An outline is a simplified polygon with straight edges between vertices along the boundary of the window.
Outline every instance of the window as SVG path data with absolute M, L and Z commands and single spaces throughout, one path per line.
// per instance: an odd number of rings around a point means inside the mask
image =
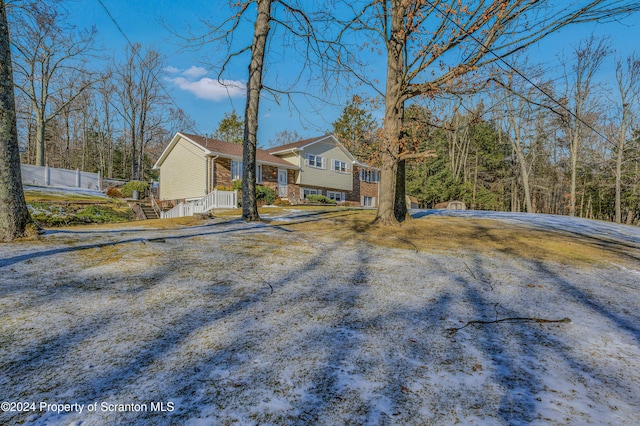
M 244 164 L 240 161 L 231 160 L 231 177 L 232 181 L 234 180 L 238 180 L 242 179 L 242 164 Z
M 306 199 L 308 195 L 322 195 L 322 190 L 314 189 L 302 188 L 301 191 L 301 197 L 304 199 Z
M 324 167 L 323 163 L 323 159 L 321 156 L 313 155 L 309 154 L 307 157 L 307 162 L 308 166 L 316 168 L 323 169 Z
M 345 201 L 345 194 L 342 192 L 327 191 L 327 197 L 338 202 L 342 202 Z
M 258 183 L 262 183 L 262 165 L 257 165 L 256 172 L 256 182 Z
M 336 172 L 345 173 L 349 172 L 348 171 L 347 163 L 338 160 L 334 160 L 333 170 Z
M 361 169 L 360 173 L 360 177 L 361 181 L 372 183 L 380 182 L 379 181 L 379 172 L 373 170 L 365 169 Z
M 363 196 L 362 197 L 362 206 L 367 207 L 375 207 L 375 197 Z

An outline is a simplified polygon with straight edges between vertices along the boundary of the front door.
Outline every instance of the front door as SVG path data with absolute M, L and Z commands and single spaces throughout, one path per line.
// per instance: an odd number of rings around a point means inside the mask
M 278 196 L 282 198 L 288 198 L 287 191 L 288 178 L 288 174 L 287 170 L 278 170 Z

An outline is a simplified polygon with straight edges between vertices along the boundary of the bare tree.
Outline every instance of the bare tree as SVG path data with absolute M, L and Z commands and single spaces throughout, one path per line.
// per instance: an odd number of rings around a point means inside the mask
M 96 112 L 95 129 L 98 133 L 100 138 L 99 150 L 100 168 L 102 175 L 111 178 L 114 176 L 114 137 L 115 117 L 116 113 L 113 108 L 115 87 L 109 70 L 100 81 L 96 88 L 95 94 L 96 98 Z
M 164 58 L 155 50 L 143 51 L 140 44 L 135 44 L 128 48 L 124 64 L 115 67 L 114 73 L 117 97 L 115 101 L 118 112 L 125 124 L 125 133 L 130 151 L 130 179 L 138 180 L 144 178 L 144 157 L 145 147 L 156 135 L 157 131 L 164 121 L 163 107 L 167 105 L 167 98 L 161 88 L 159 79 L 164 67 Z
M 87 70 L 86 64 L 93 49 L 93 42 L 96 33 L 94 29 L 76 32 L 74 28 L 64 26 L 65 14 L 57 5 L 51 2 L 32 1 L 26 4 L 14 17 L 13 23 L 15 29 L 12 41 L 15 48 L 15 69 L 17 76 L 16 87 L 29 99 L 35 120 L 36 142 L 36 165 L 45 166 L 45 129 L 46 125 L 93 83 L 93 78 Z M 65 94 L 68 81 L 76 82 L 74 90 Z M 58 99 L 54 108 L 51 99 Z
M 401 179 L 396 186 L 397 164 L 408 157 L 403 145 L 402 128 L 404 103 L 412 98 L 465 90 L 456 85 L 462 76 L 482 70 L 492 63 L 507 57 L 569 24 L 613 17 L 639 10 L 640 6 L 636 1 L 608 0 L 596 0 L 565 3 L 561 5 L 550 1 L 502 0 L 489 2 L 430 0 L 369 0 L 349 3 L 355 17 L 344 23 L 344 27 L 360 32 L 365 30 L 381 38 L 387 62 L 387 75 L 384 90 L 380 90 L 385 98 L 384 134 L 381 150 L 382 169 L 380 188 L 380 202 L 376 221 L 381 224 L 392 224 L 407 217 L 404 202 L 404 183 Z M 401 204 L 399 208 L 394 207 L 395 202 Z
M 622 168 L 625 158 L 626 141 L 630 138 L 630 134 L 632 130 L 632 124 L 638 111 L 638 103 L 640 100 L 640 59 L 633 54 L 624 61 L 620 60 L 616 61 L 616 80 L 619 98 L 619 127 L 617 141 L 615 148 L 615 222 L 622 223 L 622 208 L 621 204 L 622 182 Z
M 268 147 L 274 147 L 291 143 L 299 141 L 304 139 L 304 137 L 300 136 L 296 130 L 293 131 L 285 129 L 276 133 L 273 138 L 268 142 Z
M 545 104 L 548 100 L 540 90 L 517 76 L 510 77 L 507 83 L 501 85 L 502 90 L 496 92 L 499 99 L 494 96 L 497 105 L 493 106 L 497 120 L 503 123 L 502 128 L 515 155 L 516 162 L 519 167 L 519 175 L 521 179 L 526 211 L 530 213 L 534 213 L 532 190 L 532 180 L 533 163 L 535 159 L 537 146 L 536 142 L 539 135 L 541 114 L 544 114 Z M 543 70 L 535 67 L 523 65 L 527 68 L 526 72 L 530 79 L 541 81 L 543 77 Z M 549 84 L 538 83 L 538 87 L 543 87 L 546 94 L 553 93 Z
M 11 53 L 6 11 L 4 0 L 0 0 L 0 241 L 9 241 L 24 235 L 30 219 L 22 187 L 16 119 Z
M 247 94 L 243 140 L 243 171 L 242 194 L 242 216 L 245 221 L 256 221 L 260 219 L 257 208 L 256 191 L 256 161 L 258 117 L 260 94 L 262 89 L 263 69 L 266 51 L 266 46 L 270 28 L 272 0 L 257 0 L 257 17 L 254 28 L 254 35 L 251 50 L 251 59 L 249 67 L 249 80 L 247 86 Z
M 570 66 L 565 62 L 565 78 L 567 87 L 565 97 L 568 103 L 567 109 L 563 121 L 563 127 L 569 142 L 570 171 L 571 175 L 569 213 L 570 217 L 576 215 L 576 182 L 578 163 L 583 139 L 587 137 L 588 133 L 593 132 L 595 123 L 590 123 L 590 116 L 596 107 L 594 96 L 594 76 L 610 52 L 610 46 L 608 40 L 604 38 L 598 39 L 592 36 L 585 41 L 580 43 L 573 51 L 573 62 Z

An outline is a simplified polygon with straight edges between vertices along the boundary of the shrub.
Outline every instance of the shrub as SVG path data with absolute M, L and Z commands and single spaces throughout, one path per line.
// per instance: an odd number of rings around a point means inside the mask
M 114 198 L 120 198 L 123 196 L 122 195 L 119 188 L 115 187 L 108 187 L 106 193 L 107 196 Z
M 132 219 L 129 211 L 119 211 L 107 206 L 90 205 L 84 208 L 76 214 L 76 217 L 86 223 L 108 223 L 128 221 Z
M 337 204 L 337 202 L 323 195 L 315 195 L 311 194 L 313 195 L 309 195 L 306 197 L 306 201 L 310 203 L 331 204 Z
M 69 205 L 65 206 L 51 205 L 44 203 L 33 202 L 28 205 L 31 217 L 36 223 L 42 226 L 64 226 L 81 224 L 100 223 L 108 223 L 129 221 L 134 219 L 134 214 L 129 208 L 116 208 L 105 205 L 91 205 L 85 206 Z
M 273 204 L 277 206 L 286 206 L 290 205 L 290 202 L 287 200 L 281 199 L 283 198 L 278 197 L 274 202 Z
M 242 180 L 236 180 L 232 182 L 232 190 L 236 190 L 241 191 L 242 189 Z
M 273 189 L 260 185 L 256 185 L 256 202 L 263 202 L 268 205 L 273 204 L 277 197 L 276 193 Z
M 120 188 L 120 192 L 124 198 L 131 198 L 134 190 L 138 191 L 141 197 L 146 193 L 149 188 L 149 183 L 141 181 L 129 181 L 124 185 Z

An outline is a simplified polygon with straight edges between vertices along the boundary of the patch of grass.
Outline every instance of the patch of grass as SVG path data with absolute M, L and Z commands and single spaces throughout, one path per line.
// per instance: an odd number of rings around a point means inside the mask
M 346 240 L 351 239 L 362 239 L 372 244 L 390 247 L 421 251 L 442 252 L 469 250 L 486 253 L 492 251 L 536 261 L 553 261 L 561 263 L 579 263 L 594 264 L 606 261 L 619 261 L 621 252 L 619 247 L 602 245 L 602 241 L 595 241 L 554 231 L 533 229 L 521 225 L 488 219 L 472 219 L 441 217 L 434 217 L 412 220 L 396 226 L 382 227 L 374 225 L 375 212 L 368 210 L 348 210 L 334 213 L 320 213 L 315 217 L 297 224 L 282 225 L 300 232 L 329 235 Z
M 28 203 L 31 217 L 37 224 L 43 227 L 57 227 L 81 224 L 102 223 L 119 223 L 133 220 L 135 217 L 133 213 L 126 205 L 116 204 L 104 204 L 94 205 L 66 203 L 62 205 L 58 204 L 52 204 L 40 201 Z
M 78 254 L 78 256 L 87 267 L 103 266 L 104 265 L 116 263 L 122 261 L 123 255 L 119 247 L 112 245 L 108 245 L 85 250 Z
M 77 212 L 75 216 L 86 222 L 88 221 L 92 223 L 114 223 L 128 221 L 133 219 L 131 212 L 129 210 L 115 209 L 109 206 L 94 205 L 90 205 Z
M 99 203 L 110 202 L 115 201 L 105 197 L 82 194 L 66 193 L 60 193 L 32 190 L 25 187 L 24 195 L 27 203 L 38 202 L 46 202 L 50 201 L 57 202 L 89 201 Z
M 27 187 L 25 191 L 25 197 L 32 218 L 40 227 L 56 227 L 97 223 L 119 223 L 132 220 L 136 217 L 126 203 L 120 200 L 105 197 L 69 192 L 49 192 Z

